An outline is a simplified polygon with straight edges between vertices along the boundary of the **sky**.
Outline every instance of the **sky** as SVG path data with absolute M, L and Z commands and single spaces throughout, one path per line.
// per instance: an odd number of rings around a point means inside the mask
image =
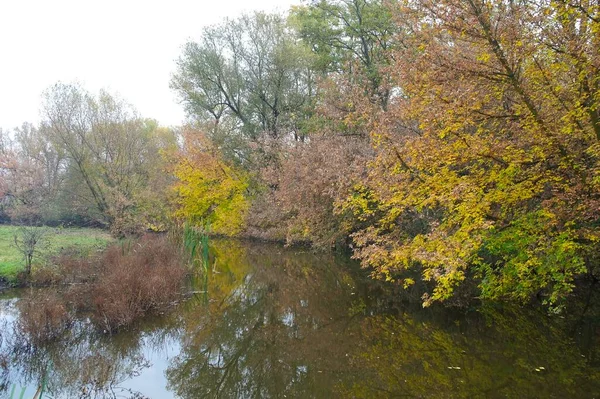
M 38 124 L 40 117 L 41 92 L 58 81 L 66 83 L 79 82 L 89 91 L 96 92 L 103 88 L 117 94 L 135 107 L 142 116 L 157 119 L 162 126 L 179 125 L 185 117 L 182 106 L 177 104 L 175 94 L 169 87 L 170 76 L 175 70 L 175 61 L 181 52 L 183 44 L 190 40 L 198 39 L 204 26 L 219 23 L 224 17 L 234 17 L 245 11 L 257 10 L 274 11 L 286 11 L 291 4 L 299 4 L 300 0 L 160 0 L 0 0 L 0 128 L 9 129 L 19 126 L 26 121 Z

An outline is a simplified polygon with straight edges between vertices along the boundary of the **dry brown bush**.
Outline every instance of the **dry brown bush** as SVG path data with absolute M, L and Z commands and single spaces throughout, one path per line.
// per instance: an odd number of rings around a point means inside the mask
M 171 244 L 166 237 L 154 238 L 144 237 L 130 248 L 112 246 L 106 250 L 100 260 L 99 276 L 91 288 L 90 295 L 94 321 L 106 331 L 111 331 L 128 325 L 148 311 L 162 312 L 180 298 L 182 286 L 187 272 L 184 261 L 178 248 Z
M 71 320 L 70 314 L 76 311 L 87 311 L 95 324 L 106 332 L 112 332 L 127 326 L 148 312 L 163 312 L 180 298 L 187 270 L 184 259 L 179 248 L 166 237 L 145 236 L 133 244 L 116 244 L 109 247 L 98 256 L 86 259 L 74 254 L 64 254 L 55 259 L 56 266 L 50 271 L 39 273 L 39 280 L 66 287 L 60 295 L 51 289 L 39 290 L 21 301 L 21 331 L 31 336 L 34 341 L 39 342 L 51 340 L 61 333 Z
M 350 136 L 321 135 L 312 137 L 310 141 L 281 149 L 283 154 L 278 162 L 262 170 L 262 177 L 270 189 L 260 200 L 254 203 L 249 216 L 247 234 L 258 237 L 283 239 L 290 243 L 310 243 L 316 247 L 328 248 L 333 246 L 344 245 L 349 236 L 355 229 L 358 222 L 351 215 L 337 212 L 336 203 L 347 198 L 356 182 L 365 177 L 367 162 L 371 159 L 372 151 L 368 140 L 364 137 Z
M 52 258 L 45 266 L 34 268 L 29 281 L 32 286 L 39 287 L 58 285 L 69 285 L 80 284 L 94 281 L 98 275 L 98 268 L 97 255 L 92 255 L 81 253 L 73 249 L 69 249 Z

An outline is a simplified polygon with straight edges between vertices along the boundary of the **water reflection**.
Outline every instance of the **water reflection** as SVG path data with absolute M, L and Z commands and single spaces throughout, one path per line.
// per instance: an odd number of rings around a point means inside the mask
M 198 273 L 191 285 L 192 297 L 168 315 L 146 319 L 133 330 L 113 336 L 105 336 L 93 329 L 83 316 L 60 342 L 42 347 L 31 346 L 25 338 L 11 332 L 18 314 L 14 300 L 0 299 L 0 317 L 4 322 L 0 355 L 0 397 L 9 396 L 15 387 L 18 395 L 23 386 L 29 399 L 41 386 L 53 398 L 87 397 L 178 398 L 225 397 L 289 398 L 304 397 L 420 397 L 445 398 L 490 397 L 547 398 L 592 397 L 600 391 L 598 359 L 598 317 L 587 317 L 589 306 L 574 307 L 573 319 L 550 318 L 536 310 L 517 310 L 488 306 L 465 313 L 442 308 L 425 310 L 397 301 L 379 285 L 366 281 L 356 267 L 344 259 L 264 245 L 245 244 L 235 241 L 217 241 L 212 244 L 209 274 Z
M 349 267 L 341 267 L 331 258 L 304 253 L 273 252 L 273 247 L 254 246 L 242 251 L 229 245 L 215 249 L 215 258 L 218 264 L 209 279 L 210 313 L 198 306 L 186 314 L 186 342 L 180 355 L 175 358 L 167 372 L 170 387 L 182 398 L 214 397 L 329 397 L 332 381 L 337 381 L 348 365 L 349 358 L 345 355 L 352 349 L 354 338 L 349 326 L 356 315 L 349 311 L 360 306 L 359 283 Z
M 395 317 L 379 316 L 363 320 L 360 347 L 352 357 L 352 367 L 363 371 L 365 378 L 339 387 L 341 396 L 360 398 L 395 397 L 478 398 L 592 398 L 600 392 L 600 375 L 597 368 L 590 368 L 588 361 L 561 329 L 549 322 L 540 313 L 487 307 L 468 317 L 444 317 L 433 312 L 428 318 L 406 313 Z
M 8 373 L 12 386 L 18 393 L 14 397 L 20 397 L 21 390 L 25 390 L 24 398 L 31 398 L 37 392 L 43 389 L 46 395 L 55 398 L 113 398 L 122 397 L 141 398 L 146 396 L 129 386 L 130 381 L 152 366 L 148 359 L 148 354 L 166 345 L 177 337 L 179 329 L 167 318 L 148 321 L 137 330 L 110 337 L 99 333 L 84 319 L 74 324 L 70 331 L 60 341 L 40 347 L 31 344 L 15 327 L 13 321 L 5 331 L 13 331 L 2 351 L 9 364 Z

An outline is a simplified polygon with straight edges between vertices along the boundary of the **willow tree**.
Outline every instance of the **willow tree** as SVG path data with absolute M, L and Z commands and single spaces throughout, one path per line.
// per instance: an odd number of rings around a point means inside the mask
M 389 66 L 396 36 L 394 34 L 400 26 L 394 23 L 392 14 L 386 2 L 381 0 L 317 0 L 304 5 L 292 7 L 290 18 L 291 24 L 297 31 L 299 36 L 315 55 L 315 69 L 325 76 L 344 75 L 345 78 L 363 78 L 363 81 L 357 82 L 379 105 L 385 107 L 391 94 L 385 80 L 386 75 L 380 68 Z
M 424 294 L 424 304 L 447 299 L 466 281 L 477 280 L 483 298 L 505 297 L 526 301 L 537 295 L 555 304 L 571 292 L 576 278 L 586 275 L 598 278 L 600 179 L 600 46 L 600 7 L 598 2 L 470 0 L 450 1 L 407 1 L 396 7 L 398 22 L 408 34 L 398 38 L 404 45 L 396 50 L 390 73 L 397 88 L 389 111 L 373 117 L 372 138 L 379 154 L 364 185 L 355 187 L 356 194 L 340 205 L 365 217 L 376 217 L 376 223 L 354 236 L 364 263 L 373 266 L 378 276 L 410 285 L 415 277 L 406 272 L 417 271 L 432 284 L 433 290 Z

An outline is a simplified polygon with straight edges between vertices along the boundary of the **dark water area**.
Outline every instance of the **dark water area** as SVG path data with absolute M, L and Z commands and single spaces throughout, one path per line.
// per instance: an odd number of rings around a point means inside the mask
M 147 317 L 130 330 L 110 336 L 95 330 L 83 315 L 58 342 L 39 347 L 29 344 L 26 338 L 16 332 L 19 316 L 18 301 L 27 291 L 6 291 L 0 294 L 1 343 L 0 348 L 0 398 L 31 398 L 43 387 L 43 398 L 448 398 L 600 398 L 600 311 L 600 298 L 584 296 L 561 313 L 550 315 L 541 308 L 524 309 L 490 304 L 466 309 L 435 307 L 424 309 L 417 303 L 406 302 L 392 287 L 370 281 L 364 272 L 346 258 L 260 244 L 215 239 L 211 244 L 211 264 L 207 274 L 199 270 L 191 285 L 192 297 L 174 307 L 169 314 Z

